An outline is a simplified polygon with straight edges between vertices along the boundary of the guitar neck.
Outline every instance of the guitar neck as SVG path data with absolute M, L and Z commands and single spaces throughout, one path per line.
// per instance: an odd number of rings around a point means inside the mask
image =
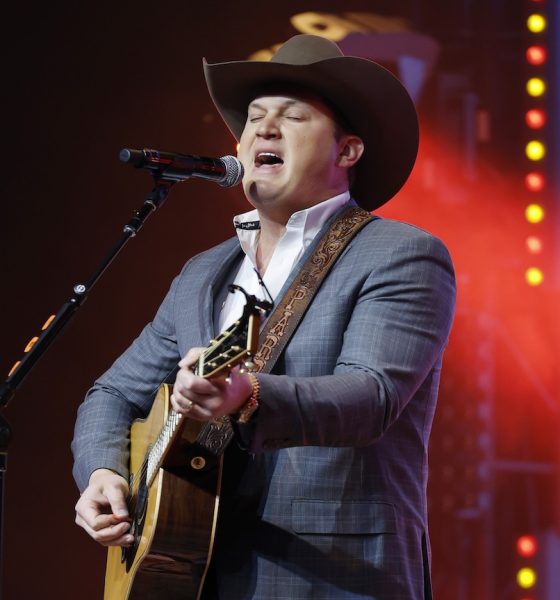
M 206 378 L 217 377 L 230 370 L 255 352 L 258 337 L 259 317 L 257 312 L 250 312 L 237 321 L 210 343 L 193 366 L 193 371 L 196 375 Z M 147 484 L 151 484 L 158 470 L 163 464 L 166 456 L 181 433 L 182 426 L 185 416 L 171 409 L 165 423 L 146 456 L 147 472 Z M 203 430 L 200 435 L 201 440 L 206 438 L 216 427 L 223 428 L 222 420 L 214 420 L 204 425 Z
M 182 422 L 185 416 L 179 413 L 174 410 L 170 410 L 168 417 L 158 436 L 151 447 L 146 456 L 147 470 L 147 486 L 151 485 L 153 479 L 164 461 L 165 457 L 172 447 L 175 440 L 180 434 Z

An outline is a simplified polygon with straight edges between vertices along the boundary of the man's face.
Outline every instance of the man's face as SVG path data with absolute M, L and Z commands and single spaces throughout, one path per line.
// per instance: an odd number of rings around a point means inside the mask
M 348 136 L 335 136 L 336 127 L 332 112 L 322 101 L 310 96 L 260 96 L 249 104 L 247 121 L 240 140 L 238 156 L 245 168 L 243 185 L 246 196 L 253 205 L 270 218 L 286 222 L 292 213 L 321 202 L 348 189 L 347 167 L 341 163 L 340 155 Z

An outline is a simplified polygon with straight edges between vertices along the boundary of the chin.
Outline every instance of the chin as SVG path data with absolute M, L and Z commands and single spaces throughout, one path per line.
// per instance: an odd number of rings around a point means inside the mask
M 244 192 L 250 202 L 258 208 L 258 205 L 266 205 L 279 199 L 280 195 L 279 190 L 268 182 L 257 182 L 253 180 L 244 185 Z

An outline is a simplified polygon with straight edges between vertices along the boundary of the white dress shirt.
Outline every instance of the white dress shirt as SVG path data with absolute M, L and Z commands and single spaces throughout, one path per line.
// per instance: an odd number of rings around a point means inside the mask
M 262 279 L 271 296 L 275 301 L 294 266 L 328 219 L 343 205 L 349 200 L 350 195 L 348 191 L 308 208 L 294 213 L 289 219 L 286 225 L 286 230 L 276 246 Z M 260 285 L 256 271 L 256 255 L 260 232 L 260 223 L 257 209 L 234 217 L 234 223 L 245 257 L 233 282 L 244 288 L 247 293 L 263 299 L 268 299 L 267 295 Z M 238 292 L 228 294 L 221 311 L 219 323 L 220 331 L 226 329 L 241 316 L 245 303 L 244 295 Z

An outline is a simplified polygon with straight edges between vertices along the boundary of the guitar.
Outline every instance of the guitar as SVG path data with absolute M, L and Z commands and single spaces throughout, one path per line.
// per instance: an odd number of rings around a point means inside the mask
M 110 547 L 107 560 L 104 600 L 195 600 L 199 598 L 207 572 L 213 546 L 219 501 L 223 458 L 222 454 L 233 435 L 228 416 L 205 423 L 196 422 L 170 408 L 171 385 L 165 384 L 160 388 L 148 417 L 134 422 L 131 429 L 129 514 L 131 518 L 131 533 L 136 539 L 131 547 Z M 210 344 L 202 354 L 193 370 L 201 377 L 216 377 L 249 358 L 256 352 L 262 303 L 246 293 L 247 303 L 242 317 Z

